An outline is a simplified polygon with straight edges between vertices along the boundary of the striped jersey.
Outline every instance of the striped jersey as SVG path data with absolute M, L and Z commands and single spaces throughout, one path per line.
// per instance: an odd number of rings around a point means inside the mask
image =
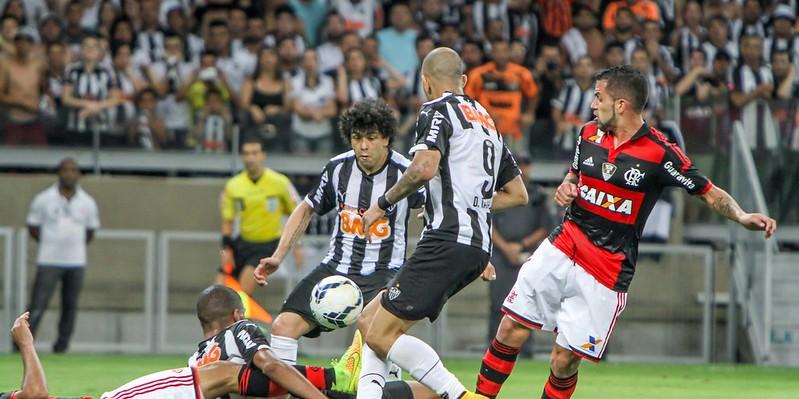
M 452 241 L 482 249 L 490 254 L 491 246 L 491 207 L 494 192 L 516 177 L 520 172 L 488 112 L 481 104 L 467 96 L 445 93 L 442 97 L 423 104 L 416 123 L 416 143 L 410 150 L 411 155 L 420 150 L 437 150 L 442 154 L 437 175 L 426 183 L 427 195 L 425 206 L 425 228 L 422 234 L 424 238 Z
M 349 151 L 332 158 L 322 170 L 319 182 L 309 192 L 305 199 L 318 215 L 323 215 L 335 209 L 337 213 L 328 253 L 321 263 L 335 269 L 339 273 L 353 275 L 371 275 L 375 270 L 388 269 L 397 269 L 405 262 L 407 241 L 407 226 L 410 208 L 420 208 L 424 203 L 425 195 L 422 189 L 395 204 L 387 210 L 385 216 L 376 222 L 370 230 L 372 238 L 371 243 L 366 241 L 361 216 L 382 195 L 398 181 L 410 164 L 409 160 L 391 149 L 385 165 L 376 172 L 370 175 L 361 170 L 357 163 L 355 151 Z
M 197 351 L 188 358 L 188 367 L 200 367 L 221 360 L 228 361 L 239 364 L 250 364 L 259 349 L 269 349 L 269 343 L 265 335 L 257 325 L 247 320 L 241 320 L 224 329 L 216 335 L 199 343 Z
M 78 99 L 97 101 L 109 100 L 112 90 L 118 87 L 113 71 L 101 64 L 96 64 L 91 71 L 86 70 L 83 63 L 74 63 L 67 67 L 65 84 L 72 84 L 72 96 Z M 104 110 L 98 114 L 88 117 L 80 117 L 80 108 L 70 108 L 67 123 L 67 130 L 75 132 L 87 133 L 95 129 L 105 133 L 110 131 L 111 125 L 108 110 Z

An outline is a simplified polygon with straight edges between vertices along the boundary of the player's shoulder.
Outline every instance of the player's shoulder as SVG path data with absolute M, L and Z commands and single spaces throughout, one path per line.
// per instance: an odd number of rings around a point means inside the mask
M 410 165 L 411 161 L 407 158 L 398 152 L 394 150 L 390 150 L 389 157 L 391 164 L 402 169 L 403 171 Z
M 326 168 L 330 169 L 334 168 L 338 165 L 347 161 L 355 158 L 355 154 L 354 150 L 351 150 L 338 154 L 329 159 L 326 165 Z
M 226 183 L 226 189 L 230 190 L 238 188 L 248 179 L 247 172 L 243 171 L 228 179 Z
M 580 139 L 586 140 L 597 143 L 601 141 L 602 136 L 606 133 L 599 129 L 598 122 L 594 119 L 582 125 L 580 132 Z
M 446 106 L 446 104 L 453 101 L 457 101 L 453 93 L 448 92 L 435 99 L 426 102 L 422 104 L 422 111 L 427 109 L 431 110 L 436 109 L 440 109 Z

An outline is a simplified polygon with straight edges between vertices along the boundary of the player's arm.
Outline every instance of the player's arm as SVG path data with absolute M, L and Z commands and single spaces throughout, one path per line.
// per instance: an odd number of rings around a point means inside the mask
M 260 349 L 255 354 L 252 364 L 256 367 L 273 382 L 283 387 L 293 395 L 301 398 L 316 399 L 326 399 L 326 396 L 321 393 L 317 388 L 293 367 L 282 361 L 275 356 L 267 349 Z
M 562 207 L 568 206 L 577 196 L 577 185 L 579 181 L 577 174 L 570 170 L 565 176 L 563 181 L 556 190 L 555 197 L 555 202 Z
M 304 234 L 314 214 L 314 209 L 306 202 L 302 200 L 289 217 L 284 227 L 284 231 L 280 238 L 278 246 L 274 253 L 270 257 L 262 259 L 254 272 L 256 282 L 262 286 L 267 284 L 266 277 L 278 269 L 283 260 L 290 249 L 294 248 L 296 244 Z
M 417 192 L 419 188 L 433 178 L 438 173 L 438 169 L 441 158 L 441 153 L 437 150 L 420 150 L 415 152 L 413 159 L 406 171 L 396 184 L 385 193 L 384 197 L 390 204 L 394 204 L 412 194 Z
M 221 224 L 222 248 L 228 250 L 232 250 L 233 246 L 233 241 L 232 237 L 233 231 L 233 222 L 235 214 L 235 208 L 233 198 L 228 192 L 229 188 L 229 183 L 223 190 L 220 195 L 220 207 L 222 223 Z
M 497 191 L 494 194 L 491 209 L 492 212 L 500 212 L 515 207 L 527 204 L 528 200 L 528 194 L 524 183 L 520 175 L 517 175 L 510 181 L 504 185 Z
M 698 196 L 712 209 L 717 213 L 741 225 L 750 230 L 759 231 L 765 231 L 765 238 L 770 238 L 774 233 L 776 229 L 776 221 L 768 216 L 758 213 L 745 213 L 734 198 L 725 191 L 717 186 L 714 186 L 705 193 Z
M 22 388 L 12 396 L 16 399 L 46 399 L 48 396 L 46 378 L 34 346 L 34 340 L 28 323 L 29 315 L 28 311 L 16 319 L 11 329 L 11 333 L 14 341 L 19 348 L 22 357 L 24 372 Z

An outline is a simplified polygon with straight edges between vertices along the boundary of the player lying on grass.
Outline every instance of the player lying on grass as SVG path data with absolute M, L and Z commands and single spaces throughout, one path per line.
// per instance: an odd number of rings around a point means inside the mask
M 243 365 L 227 361 L 217 361 L 198 368 L 188 367 L 157 372 L 137 379 L 101 396 L 101 399 L 193 399 L 214 398 L 230 394 L 239 394 L 245 396 L 266 397 L 272 380 L 285 387 L 283 394 L 287 391 L 300 398 L 317 399 L 327 398 L 295 369 L 271 355 L 267 348 L 261 348 L 255 353 L 251 364 Z M 34 340 L 28 323 L 29 313 L 26 312 L 17 318 L 11 330 L 12 337 L 19 348 L 22 356 L 24 375 L 21 389 L 7 393 L 0 393 L 0 399 L 49 399 L 46 378 L 34 346 Z

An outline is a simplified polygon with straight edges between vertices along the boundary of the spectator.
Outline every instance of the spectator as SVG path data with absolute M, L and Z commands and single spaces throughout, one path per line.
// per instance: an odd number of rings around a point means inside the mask
M 342 16 L 334 12 L 329 12 L 326 17 L 324 26 L 321 35 L 321 44 L 316 48 L 320 62 L 320 72 L 333 74 L 343 62 L 343 53 L 341 47 L 341 43 L 345 33 L 345 21 Z
M 615 30 L 618 32 L 620 28 L 618 19 L 620 14 L 618 10 L 627 9 L 630 11 L 630 17 L 659 22 L 661 21 L 659 9 L 656 2 L 648 0 L 618 0 L 610 3 L 605 10 L 603 18 L 603 28 L 606 32 Z
M 19 28 L 19 22 L 15 17 L 4 15 L 0 19 L 0 56 L 7 57 L 14 54 L 14 39 Z
M 67 69 L 62 102 L 64 106 L 69 108 L 67 124 L 67 144 L 78 145 L 92 145 L 92 134 L 99 134 L 102 140 L 111 133 L 111 125 L 108 113 L 108 109 L 119 104 L 121 96 L 112 70 L 100 63 L 101 57 L 100 43 L 97 36 L 90 35 L 83 38 L 80 48 L 80 62 L 70 65 Z
M 232 118 L 229 107 L 227 106 L 222 92 L 214 88 L 209 88 L 204 95 L 204 105 L 196 120 L 194 127 L 194 136 L 195 140 L 198 144 L 198 150 L 208 153 L 218 153 L 225 152 L 228 146 L 232 131 Z
M 247 31 L 249 36 L 255 36 L 253 37 L 263 38 L 267 36 L 267 30 L 264 18 L 262 16 L 255 14 L 249 14 L 247 17 Z
M 136 48 L 136 36 L 132 20 L 127 15 L 123 15 L 115 19 L 110 28 L 110 41 L 117 43 L 127 43 Z
M 205 107 L 206 94 L 209 90 L 213 89 L 219 92 L 225 105 L 228 106 L 231 100 L 230 92 L 224 74 L 220 72 L 216 65 L 216 53 L 211 50 L 206 50 L 200 58 L 200 64 L 186 90 L 185 97 L 190 107 L 191 117 L 196 117 Z M 188 146 L 193 146 L 193 136 L 191 136 L 187 142 Z M 183 96 L 177 95 L 176 100 L 182 100 Z
M 502 21 L 503 31 L 502 34 L 507 41 L 510 37 L 510 32 L 503 30 L 508 27 L 509 27 L 508 20 L 509 15 L 508 10 L 508 2 L 505 0 L 476 0 L 472 5 L 471 9 L 473 20 L 474 30 L 465 30 L 466 32 L 473 31 L 472 39 L 479 39 L 487 37 L 489 21 L 498 20 Z
M 519 40 L 530 50 L 530 57 L 525 64 L 532 64 L 532 60 L 539 42 L 541 34 L 539 30 L 548 28 L 540 25 L 538 17 L 543 11 L 543 10 L 537 14 L 534 9 L 534 2 L 527 0 L 511 0 L 508 4 L 508 10 L 509 14 L 508 23 L 508 31 L 512 41 Z M 571 0 L 561 2 L 564 4 L 570 4 Z M 564 12 L 571 13 L 567 6 Z M 571 28 L 571 22 L 568 22 L 569 28 Z M 552 21 L 544 21 L 548 23 Z
M 186 60 L 184 53 L 185 48 L 182 37 L 174 32 L 167 32 L 164 39 L 164 48 L 165 56 L 163 61 L 153 64 L 148 69 L 148 76 L 152 85 L 161 99 L 157 106 L 158 114 L 163 115 L 167 134 L 167 146 L 173 148 L 184 148 L 189 130 L 189 124 L 191 120 L 191 114 L 189 105 L 185 100 L 185 95 L 193 76 L 195 66 Z
M 477 100 L 488 110 L 495 122 L 498 131 L 513 145 L 523 139 L 522 128 L 529 128 L 534 121 L 537 98 L 539 94 L 538 86 L 534 80 L 529 70 L 517 64 L 510 63 L 510 51 L 509 44 L 504 41 L 493 42 L 491 55 L 492 61 L 472 70 L 469 74 L 465 91 L 469 96 Z M 523 101 L 526 106 L 522 109 Z
M 635 40 L 637 36 L 638 23 L 631 9 L 627 8 L 618 8 L 616 12 L 616 17 L 615 28 L 611 30 L 605 29 L 606 35 L 608 35 L 612 41 L 618 41 L 626 44 L 627 42 Z M 606 9 L 606 16 L 608 11 Z
M 771 36 L 766 38 L 764 44 L 764 58 L 770 60 L 774 51 L 784 50 L 788 52 L 791 58 L 795 63 L 799 55 L 799 37 L 794 30 L 795 15 L 788 5 L 782 4 L 777 6 L 772 14 L 772 26 L 773 32 Z
M 289 139 L 288 134 L 290 126 L 289 109 L 290 86 L 288 80 L 284 78 L 282 69 L 279 63 L 276 51 L 272 48 L 266 47 L 261 50 L 258 65 L 254 74 L 244 82 L 241 98 L 241 106 L 248 114 L 248 122 L 251 128 L 247 131 L 258 131 L 269 149 L 279 147 L 287 152 Z
M 510 62 L 527 67 L 528 57 L 528 50 L 525 44 L 521 40 L 515 39 L 510 43 Z
M 635 39 L 627 41 L 625 45 L 625 59 L 627 63 L 630 63 L 633 50 L 638 47 L 645 49 L 652 63 L 653 73 L 657 76 L 661 75 L 669 81 L 675 79 L 679 73 L 675 66 L 670 49 L 666 46 L 661 44 L 662 34 L 659 23 L 654 21 L 647 20 L 643 24 L 643 32 L 640 39 Z
M 230 41 L 233 54 L 245 50 L 244 45 L 245 39 L 248 35 L 246 30 L 247 22 L 247 15 L 246 10 L 238 6 L 234 6 L 228 9 L 227 23 L 230 35 Z
M 157 112 L 157 94 L 154 89 L 147 87 L 137 93 L 135 102 L 136 110 L 135 116 L 127 126 L 127 138 L 130 145 L 150 151 L 157 149 L 163 148 L 167 142 L 167 132 L 163 117 Z
M 164 48 L 166 53 L 167 37 L 171 33 L 179 36 L 183 46 L 182 53 L 185 60 L 196 63 L 199 59 L 204 47 L 204 43 L 202 39 L 189 30 L 189 22 L 182 7 L 177 4 L 166 10 L 166 20 L 168 29 L 164 37 Z
M 538 0 L 538 9 L 541 16 L 540 31 L 542 38 L 549 40 L 560 40 L 563 35 L 572 27 L 571 8 L 572 4 L 572 0 Z
M 233 103 L 237 103 L 239 94 L 245 77 L 253 71 L 247 69 L 247 65 L 252 63 L 240 52 L 234 54 L 231 44 L 231 40 L 229 30 L 226 22 L 222 20 L 215 20 L 209 24 L 209 34 L 206 40 L 206 48 L 213 50 L 216 54 L 216 66 L 218 70 L 222 72 L 226 83 Z
M 410 102 L 410 109 L 413 120 L 415 120 L 417 111 L 421 105 L 423 103 L 427 101 L 422 85 L 421 72 L 421 64 L 416 69 L 412 79 L 408 79 L 406 88 L 410 95 L 408 99 Z M 433 40 L 430 36 L 423 35 L 416 38 L 416 55 L 418 59 L 422 60 L 435 48 L 435 44 Z M 399 132 L 402 136 L 402 131 Z
M 668 82 L 662 75 L 655 73 L 649 53 L 645 48 L 636 48 L 631 55 L 631 65 L 646 77 L 648 84 L 648 96 L 644 112 L 646 119 L 656 118 L 657 121 L 662 121 L 665 115 L 665 107 L 669 92 Z
M 63 36 L 62 37 L 63 29 L 61 21 L 55 14 L 50 14 L 42 19 L 39 25 L 39 36 L 42 43 L 48 45 L 57 42 L 62 42 Z
M 724 49 L 734 62 L 738 60 L 739 48 L 737 44 L 729 39 L 729 30 L 727 20 L 721 16 L 712 16 L 708 22 L 708 35 L 707 40 L 702 45 L 703 50 L 709 60 L 714 60 L 717 52 Z
M 464 42 L 461 53 L 461 56 L 464 63 L 465 73 L 468 73 L 472 70 L 484 64 L 485 62 L 485 57 L 483 48 L 479 42 L 471 40 L 468 40 Z
M 336 114 L 336 94 L 333 80 L 328 76 L 318 72 L 318 60 L 315 50 L 307 49 L 303 56 L 302 73 L 294 77 L 292 81 L 292 147 L 294 151 L 305 154 L 315 152 L 329 154 L 332 149 L 332 129 L 331 120 Z
M 731 101 L 732 105 L 740 110 L 756 99 L 768 100 L 772 98 L 774 86 L 772 73 L 769 67 L 763 63 L 762 55 L 763 51 L 763 41 L 762 37 L 751 35 L 744 35 L 741 39 L 741 63 L 735 69 L 733 73 L 733 90 L 731 94 Z
M 535 110 L 534 123 L 527 139 L 528 151 L 532 154 L 547 157 L 552 157 L 552 151 L 557 133 L 557 127 L 552 118 L 552 102 L 557 96 L 563 84 L 562 64 L 562 57 L 558 41 L 550 39 L 542 45 L 533 73 L 538 87 L 540 88 Z
M 97 8 L 95 17 L 96 21 L 96 26 L 95 31 L 104 37 L 110 37 L 111 27 L 119 14 L 119 10 L 112 0 L 102 0 Z
M 66 109 L 63 105 L 62 101 L 64 81 L 64 74 L 67 63 L 67 51 L 65 45 L 61 42 L 54 42 L 47 45 L 46 56 L 46 67 L 44 101 L 46 105 L 43 113 L 46 114 L 47 120 L 46 125 L 49 144 L 59 144 L 63 143 L 64 137 L 64 129 L 66 122 Z
M 696 157 L 714 150 L 718 148 L 714 140 L 711 125 L 713 117 L 713 111 L 709 99 L 711 87 L 710 74 L 706 68 L 707 63 L 705 55 L 700 47 L 691 52 L 689 62 L 690 69 L 677 81 L 673 92 L 681 98 L 680 104 L 681 126 L 682 130 L 687 133 L 684 137 L 688 148 L 690 148 L 695 162 L 697 161 Z M 705 170 L 712 170 L 712 166 L 702 169 Z
M 508 36 L 506 33 L 506 26 L 503 19 L 496 18 L 487 21 L 485 28 L 485 33 L 483 39 L 485 49 L 490 52 L 492 50 L 491 46 L 493 42 L 498 41 L 509 41 Z
M 572 18 L 573 20 L 573 27 L 566 32 L 561 38 L 561 44 L 568 56 L 571 64 L 575 64 L 583 55 L 589 54 L 593 61 L 601 61 L 601 57 L 604 46 L 602 34 L 597 27 L 598 25 L 598 19 L 594 10 L 587 4 L 579 3 L 575 5 Z
M 692 68 L 691 63 L 691 52 L 695 49 L 699 48 L 707 35 L 707 30 L 702 24 L 702 8 L 699 0 L 687 0 L 683 6 L 682 15 L 683 26 L 678 30 L 674 31 L 671 38 L 671 46 L 675 51 L 675 64 L 684 74 L 690 72 Z M 711 69 L 708 66 L 707 70 Z
M 18 21 L 24 21 L 24 24 L 30 28 L 35 28 L 46 16 L 50 14 L 46 0 L 17 0 L 13 1 L 0 1 L 0 4 L 5 3 L 0 9 L 4 9 L 3 15 L 15 15 Z M 13 6 L 18 9 L 9 13 L 8 8 Z M 20 15 L 18 10 L 20 6 L 22 7 L 23 15 Z
M 522 154 L 514 156 L 520 169 L 522 178 L 526 185 L 529 201 L 527 205 L 510 209 L 505 212 L 497 214 L 493 222 L 492 239 L 495 249 L 490 259 L 496 270 L 496 280 L 489 285 L 490 305 L 490 312 L 488 336 L 493 338 L 496 332 L 503 314 L 500 309 L 504 300 L 512 288 L 522 264 L 546 237 L 555 224 L 555 218 L 553 213 L 549 208 L 549 197 L 540 187 L 531 183 L 529 179 L 530 158 Z M 533 340 L 529 340 L 521 349 L 521 356 L 526 357 L 533 357 Z
M 15 51 L 13 56 L 0 62 L 0 103 L 6 110 L 5 121 L 3 125 L 4 141 L 6 145 L 46 145 L 47 141 L 44 127 L 39 117 L 40 98 L 42 94 L 44 71 L 45 66 L 40 59 L 33 56 L 36 46 L 35 30 L 24 28 L 16 33 L 14 40 Z
M 362 38 L 369 35 L 383 27 L 383 17 L 381 5 L 377 0 L 331 0 L 329 5 L 340 15 L 345 19 L 345 30 L 357 32 Z
M 459 52 L 462 48 L 463 42 L 459 28 L 459 25 L 456 23 L 447 23 L 442 25 L 439 34 L 439 45 L 443 47 L 448 47 Z
M 555 140 L 555 147 L 557 152 L 567 158 L 569 154 L 573 154 L 575 143 L 583 125 L 593 118 L 593 111 L 590 107 L 594 97 L 593 79 L 594 69 L 591 58 L 586 54 L 575 63 L 572 69 L 573 79 L 566 79 L 557 97 L 552 100 L 552 119 L 557 129 Z
M 616 66 L 620 66 L 624 64 L 624 43 L 616 41 L 613 41 L 608 43 L 605 47 L 605 58 L 604 60 L 606 68 Z
M 744 0 L 742 8 L 741 17 L 733 20 L 731 24 L 732 41 L 739 43 L 741 38 L 746 35 L 758 36 L 762 38 L 766 37 L 766 30 L 764 20 L 766 17 L 763 13 L 761 0 Z
M 303 73 L 300 64 L 301 53 L 298 53 L 294 39 L 290 37 L 285 37 L 278 40 L 277 51 L 279 62 L 283 69 L 285 78 L 293 78 Z
M 401 3 L 395 3 L 390 10 L 390 27 L 383 29 L 377 33 L 377 38 L 379 42 L 379 49 L 381 57 L 386 63 L 390 65 L 406 78 L 412 77 L 415 70 L 420 61 L 416 57 L 415 43 L 417 35 L 417 31 L 413 28 L 413 21 L 411 11 L 407 4 Z
M 792 54 L 786 49 L 772 51 L 770 61 L 773 74 L 775 91 L 774 92 L 774 99 L 777 100 L 785 101 L 797 98 L 797 87 L 796 70 L 793 64 Z
M 128 141 L 126 137 L 127 128 L 137 114 L 134 102 L 138 92 L 144 88 L 147 84 L 138 70 L 132 67 L 131 62 L 131 46 L 127 43 L 115 43 L 111 48 L 114 79 L 119 87 L 121 97 L 119 103 L 114 107 L 110 108 L 108 112 L 111 124 L 111 134 L 103 144 L 118 147 L 127 145 Z
M 440 0 L 424 0 L 419 6 L 414 15 L 417 24 L 420 28 L 421 32 L 433 38 L 435 41 L 440 42 L 444 27 L 448 25 L 455 26 L 461 22 L 458 14 L 447 12 L 447 7 L 444 1 Z
M 32 202 L 27 218 L 28 229 L 31 236 L 38 243 L 37 270 L 29 306 L 31 331 L 35 334 L 57 284 L 61 281 L 61 314 L 58 326 L 58 336 L 52 348 L 55 353 L 67 352 L 78 308 L 78 299 L 84 276 L 84 272 L 87 261 L 86 250 L 100 224 L 97 206 L 94 199 L 79 186 L 80 171 L 77 162 L 69 157 L 59 163 L 57 168 L 58 182 L 37 195 Z
M 20 0 L 7 0 L 2 8 L 1 15 L 13 17 L 14 19 L 18 21 L 20 27 L 24 27 L 30 23 L 27 19 L 23 2 Z M 30 25 L 35 26 L 35 21 Z
M 348 108 L 355 103 L 365 99 L 377 99 L 385 97 L 386 87 L 385 81 L 372 74 L 370 69 L 367 69 L 367 63 L 362 49 L 351 49 L 345 55 L 345 65 L 340 67 L 337 82 L 337 97 L 338 101 L 344 108 Z
M 284 38 L 291 38 L 294 42 L 294 46 L 300 54 L 306 49 L 305 40 L 302 34 L 298 33 L 297 27 L 299 23 L 293 9 L 287 5 L 283 5 L 275 8 L 275 14 L 276 28 L 275 32 L 266 36 L 264 40 L 267 47 L 274 47 L 278 41 Z
M 70 47 L 73 53 L 77 53 L 76 49 L 80 47 L 84 37 L 91 34 L 91 32 L 83 27 L 81 23 L 83 8 L 80 0 L 70 0 L 65 7 L 64 16 L 66 24 L 64 31 L 64 38 Z
M 304 37 L 309 46 L 314 47 L 319 43 L 319 33 L 328 11 L 327 6 L 327 2 L 323 0 L 289 0 L 289 4 L 297 17 L 303 23 Z
M 140 6 L 141 26 L 137 34 L 136 45 L 137 59 L 140 59 L 149 64 L 162 61 L 164 52 L 164 35 L 160 28 L 159 19 L 159 9 L 157 0 L 139 0 Z

